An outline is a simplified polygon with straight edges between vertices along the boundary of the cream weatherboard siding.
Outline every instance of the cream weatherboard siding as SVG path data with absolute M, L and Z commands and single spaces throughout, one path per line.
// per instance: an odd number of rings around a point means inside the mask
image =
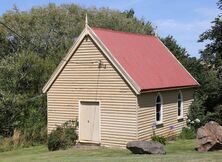
M 80 101 L 100 101 L 100 124 L 101 144 L 107 146 L 121 146 L 125 147 L 127 141 L 137 140 L 137 98 L 126 82 L 124 80 L 89 37 L 84 39 L 73 55 L 47 92 L 48 108 L 48 134 L 59 125 L 68 120 L 73 120 L 78 119 L 78 107 Z M 98 69 L 99 62 L 102 62 L 102 67 Z
M 185 120 L 188 110 L 189 107 L 193 100 L 193 89 L 183 89 L 181 91 L 183 95 L 183 114 L 184 120 L 178 120 L 177 117 L 177 96 L 179 92 L 178 90 L 164 91 L 159 93 L 162 95 L 163 103 L 162 107 L 163 109 L 163 124 L 158 126 L 155 130 L 156 135 L 170 136 L 174 134 L 178 134 L 181 131 L 182 127 L 186 126 L 186 120 Z M 150 139 L 153 134 L 152 126 L 155 121 L 155 102 L 157 94 L 157 92 L 151 92 L 153 93 L 148 93 L 139 95 L 138 98 L 138 139 L 141 140 L 150 140 Z M 172 130 L 170 130 L 170 126 L 174 126 L 176 128 Z

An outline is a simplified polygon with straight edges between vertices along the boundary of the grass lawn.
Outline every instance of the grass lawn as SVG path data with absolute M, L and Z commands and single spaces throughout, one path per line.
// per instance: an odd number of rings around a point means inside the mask
M 73 149 L 50 152 L 48 151 L 46 146 L 39 146 L 27 148 L 19 149 L 11 151 L 5 152 L 0 153 L 0 162 L 152 162 L 150 161 L 157 162 L 215 162 L 222 162 L 222 151 L 211 152 L 203 153 L 196 152 L 194 149 L 195 145 L 195 140 L 179 140 L 172 143 L 167 144 L 166 148 L 167 154 L 165 155 L 135 155 L 131 154 L 128 150 L 122 149 L 112 149 L 108 148 L 92 149 Z

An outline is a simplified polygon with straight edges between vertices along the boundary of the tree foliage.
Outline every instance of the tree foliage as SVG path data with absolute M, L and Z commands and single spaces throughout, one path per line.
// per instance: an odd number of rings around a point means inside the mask
M 220 0 L 219 0 L 217 4 L 220 11 L 220 14 L 210 23 L 212 23 L 211 28 L 200 35 L 200 37 L 199 42 L 204 42 L 208 41 L 205 47 L 201 52 L 201 59 L 203 63 L 207 65 L 210 73 L 209 76 L 208 80 L 210 80 L 207 85 L 205 89 L 206 89 L 205 94 L 205 99 L 202 105 L 206 108 L 207 120 L 214 120 L 222 124 L 222 71 L 222 1 Z
M 46 65 L 45 65 L 43 60 L 36 55 L 29 51 L 24 51 L 14 56 L 9 56 L 1 60 L 0 64 L 2 68 L 0 70 L 0 106 L 1 104 L 0 111 L 0 127 L 1 127 L 0 131 L 1 135 L 6 136 L 10 136 L 15 128 L 23 128 L 28 125 L 27 121 L 31 122 L 30 127 L 37 122 L 45 122 L 46 109 L 45 108 L 45 97 L 41 93 L 41 85 L 44 83 L 42 78 L 44 75 Z
M 202 35 L 201 33 L 199 41 L 202 42 L 207 41 L 210 42 L 206 44 L 205 49 L 201 51 L 201 57 L 203 61 L 212 66 L 217 72 L 219 78 L 222 79 L 222 11 L 212 22 L 212 24 L 211 29 L 207 30 Z M 219 8 L 221 12 L 222 10 L 222 2 L 221 0 L 217 3 Z
M 186 50 L 185 48 L 181 47 L 173 37 L 174 36 L 170 36 L 170 35 L 166 37 L 161 39 L 161 40 L 168 48 L 174 55 L 183 65 L 185 65 L 188 57 L 189 57 L 189 55 Z

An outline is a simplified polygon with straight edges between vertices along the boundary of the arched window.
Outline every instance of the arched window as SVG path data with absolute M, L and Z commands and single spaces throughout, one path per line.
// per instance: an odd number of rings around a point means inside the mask
M 162 123 L 163 115 L 163 114 L 162 111 L 163 113 L 162 108 L 162 98 L 160 94 L 158 94 L 156 98 L 156 123 Z
M 178 104 L 178 109 L 177 107 L 178 114 L 178 118 L 182 118 L 183 116 L 183 98 L 181 90 L 178 94 L 177 100 Z

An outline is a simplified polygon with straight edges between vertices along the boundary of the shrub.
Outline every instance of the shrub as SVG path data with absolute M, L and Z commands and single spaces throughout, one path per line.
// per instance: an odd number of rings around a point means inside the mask
M 34 146 L 35 145 L 42 144 L 46 144 L 47 142 L 47 127 L 44 125 L 41 126 L 41 127 L 37 125 L 33 125 L 33 127 L 25 128 L 22 133 L 24 137 L 25 142 L 30 145 Z
M 0 152 L 8 151 L 13 149 L 14 148 L 13 145 L 13 141 L 11 137 L 7 137 L 9 138 L 1 138 L 0 141 Z
M 24 138 L 24 136 L 20 131 L 15 129 L 13 132 L 13 135 L 10 137 L 0 137 L 0 152 L 2 152 L 12 150 L 20 147 L 24 147 L 28 146 Z
M 203 111 L 205 111 L 205 107 L 203 107 L 203 105 L 202 101 L 196 100 L 190 105 L 189 112 L 187 117 L 187 121 L 186 122 L 188 127 L 189 127 L 195 131 L 196 132 L 198 128 L 205 124 L 206 116 L 205 112 Z
M 212 112 L 207 112 L 205 116 L 204 123 L 203 125 L 208 122 L 210 121 L 214 121 L 220 124 L 221 126 L 222 124 L 222 105 L 218 105 L 213 108 L 215 110 Z
M 78 137 L 77 133 L 76 132 L 76 122 L 74 121 L 67 121 L 62 125 L 57 127 L 56 130 L 52 131 L 50 135 L 49 133 L 48 140 L 48 149 L 49 151 L 53 151 L 61 149 L 65 149 L 74 146 Z
M 197 136 L 196 135 L 194 130 L 189 128 L 184 127 L 183 126 L 182 131 L 179 136 L 180 139 L 193 139 Z
M 156 135 L 151 137 L 152 141 L 155 141 L 160 143 L 164 145 L 166 145 L 166 138 L 162 136 L 158 136 Z

